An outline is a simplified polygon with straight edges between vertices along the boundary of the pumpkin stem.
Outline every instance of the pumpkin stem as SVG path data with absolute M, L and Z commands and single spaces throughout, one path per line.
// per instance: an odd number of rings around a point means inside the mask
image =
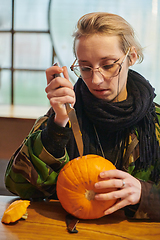
M 94 199 L 95 198 L 95 194 L 97 194 L 92 190 L 88 190 L 86 189 L 85 195 L 86 199 L 90 201 Z

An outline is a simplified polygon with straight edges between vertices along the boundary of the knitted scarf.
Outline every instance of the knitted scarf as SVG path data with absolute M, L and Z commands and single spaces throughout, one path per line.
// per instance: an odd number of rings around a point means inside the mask
M 115 133 L 117 136 L 117 144 L 119 143 L 118 139 L 121 139 L 123 143 L 121 146 L 121 151 L 125 144 L 126 138 L 129 132 L 136 129 L 138 133 L 140 148 L 140 156 L 139 167 L 145 169 L 152 164 L 155 164 L 156 159 L 158 159 L 160 154 L 158 149 L 159 147 L 155 134 L 155 121 L 158 121 L 155 111 L 155 106 L 153 102 L 155 95 L 154 90 L 148 81 L 144 79 L 141 75 L 136 72 L 132 70 L 129 70 L 128 75 L 127 85 L 128 97 L 125 101 L 119 102 L 108 102 L 102 99 L 98 99 L 93 95 L 91 94 L 86 85 L 80 77 L 75 85 L 76 101 L 75 107 L 76 111 L 82 131 L 83 138 L 84 144 L 84 154 L 89 154 L 89 138 L 95 134 L 91 125 L 99 126 L 107 133 Z

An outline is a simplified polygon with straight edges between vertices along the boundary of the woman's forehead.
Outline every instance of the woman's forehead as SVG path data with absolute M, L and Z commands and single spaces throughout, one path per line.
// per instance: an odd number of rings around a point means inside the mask
M 115 57 L 123 52 L 120 47 L 120 41 L 118 36 L 99 35 L 95 34 L 97 35 L 87 36 L 88 37 L 83 36 L 76 40 L 75 45 L 75 51 L 78 58 L 85 58 L 86 55 L 90 55 L 95 56 L 95 55 L 103 57 L 111 56 Z

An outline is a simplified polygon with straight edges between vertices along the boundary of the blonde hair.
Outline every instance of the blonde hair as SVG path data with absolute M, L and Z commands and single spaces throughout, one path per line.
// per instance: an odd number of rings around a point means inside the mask
M 73 34 L 74 40 L 73 50 L 76 57 L 75 46 L 75 44 L 76 40 L 83 36 L 87 37 L 88 36 L 95 34 L 103 34 L 119 36 L 120 40 L 120 46 L 123 52 L 126 53 L 128 49 L 134 46 L 136 50 L 139 63 L 140 62 L 142 62 L 144 57 L 143 55 L 142 48 L 138 41 L 136 40 L 135 33 L 131 25 L 124 19 L 118 15 L 104 12 L 97 12 L 93 13 L 90 13 L 85 15 L 80 18 L 77 24 L 77 28 Z

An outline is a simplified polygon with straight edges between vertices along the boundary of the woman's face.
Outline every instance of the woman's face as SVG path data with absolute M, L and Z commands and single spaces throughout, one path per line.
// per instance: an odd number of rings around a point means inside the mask
M 100 35 L 96 34 L 88 37 L 81 37 L 76 40 L 75 47 L 78 62 L 81 65 L 89 66 L 93 68 L 98 68 L 98 67 L 106 64 L 108 65 L 113 63 L 119 59 L 118 63 L 121 64 L 125 57 L 125 55 L 122 51 L 120 47 L 119 36 L 114 36 Z M 94 71 L 92 77 L 88 79 L 83 79 L 92 94 L 96 97 L 100 99 L 104 99 L 108 101 L 124 101 L 127 97 L 127 91 L 126 87 L 128 71 L 129 63 L 128 58 L 126 58 L 122 66 L 121 71 L 119 75 L 115 77 L 107 78 L 98 71 Z

